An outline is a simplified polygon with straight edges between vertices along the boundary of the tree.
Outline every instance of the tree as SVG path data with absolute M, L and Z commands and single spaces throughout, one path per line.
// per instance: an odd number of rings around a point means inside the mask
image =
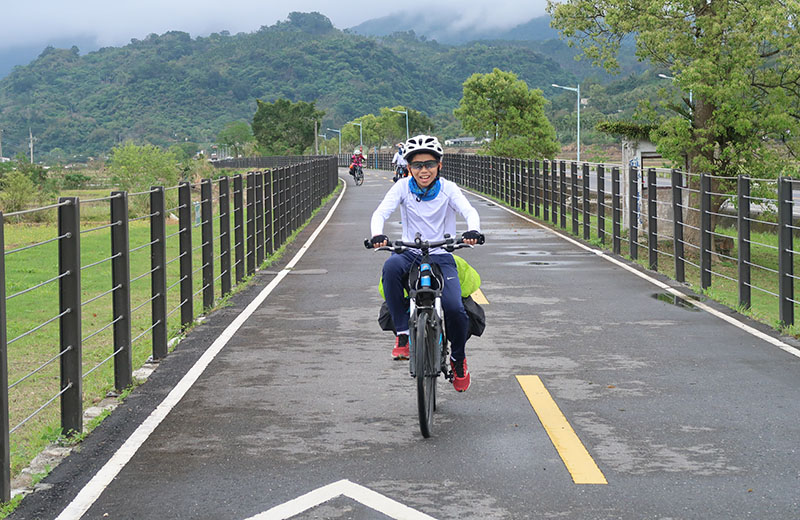
M 545 99 L 539 89 L 532 90 L 512 72 L 506 72 L 495 68 L 492 73 L 483 74 L 475 73 L 463 83 L 463 96 L 454 114 L 461 122 L 464 129 L 477 137 L 489 137 L 490 141 L 485 148 L 486 153 L 499 156 L 525 158 L 553 158 L 560 148 L 556 139 L 555 129 L 544 114 Z
M 314 143 L 315 121 L 321 121 L 324 116 L 324 111 L 316 110 L 314 102 L 310 103 L 300 101 L 293 103 L 286 99 L 279 98 L 275 102 L 270 103 L 257 100 L 257 110 L 253 118 L 252 130 L 256 140 L 268 155 L 300 155 Z
M 127 142 L 112 149 L 109 161 L 109 169 L 112 174 L 113 181 L 119 185 L 122 190 L 135 192 L 149 189 L 153 185 L 173 186 L 179 181 L 179 171 L 175 155 L 170 151 L 165 151 L 153 145 L 136 145 L 131 142 Z
M 243 121 L 236 121 L 227 124 L 217 135 L 217 143 L 227 146 L 233 150 L 235 158 L 243 154 L 243 149 L 246 144 L 255 140 L 249 124 Z
M 692 170 L 730 178 L 742 172 L 754 177 L 768 177 L 798 169 L 790 164 L 786 157 L 797 159 L 800 148 L 800 36 L 797 25 L 800 18 L 800 5 L 795 1 L 773 0 L 750 0 L 743 2 L 712 0 L 666 3 L 660 0 L 565 0 L 562 4 L 548 0 L 548 12 L 553 16 L 553 25 L 580 47 L 587 58 L 611 71 L 618 69 L 617 54 L 622 40 L 631 35 L 636 36 L 638 58 L 668 69 L 676 85 L 684 94 L 681 104 L 667 104 L 676 115 L 655 120 L 659 128 L 650 134 L 661 152 L 680 165 L 686 156 Z M 734 183 L 715 180 L 712 190 L 733 189 Z

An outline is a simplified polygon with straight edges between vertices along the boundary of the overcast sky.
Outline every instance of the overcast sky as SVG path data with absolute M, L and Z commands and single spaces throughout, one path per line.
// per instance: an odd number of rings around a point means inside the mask
M 126 44 L 133 38 L 142 39 L 152 33 L 161 34 L 170 30 L 184 31 L 195 37 L 226 30 L 233 34 L 241 32 L 252 32 L 286 18 L 291 11 L 309 12 L 317 11 L 327 16 L 337 28 L 343 29 L 357 25 L 367 20 L 388 15 L 394 12 L 419 10 L 419 16 L 431 16 L 431 4 L 457 10 L 461 15 L 454 19 L 442 19 L 459 27 L 469 27 L 478 24 L 485 28 L 509 28 L 545 13 L 546 0 L 445 0 L 405 2 L 393 0 L 229 0 L 222 2 L 212 0 L 0 0 L 0 49 L 40 43 L 44 40 L 59 41 L 71 38 L 95 38 L 100 46 L 117 46 Z

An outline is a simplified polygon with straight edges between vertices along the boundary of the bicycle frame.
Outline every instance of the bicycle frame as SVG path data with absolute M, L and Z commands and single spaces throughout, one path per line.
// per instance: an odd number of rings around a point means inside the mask
M 430 255 L 430 249 L 441 247 L 451 253 L 456 249 L 473 246 L 456 240 L 446 234 L 443 241 L 423 241 L 418 233 L 413 243 L 397 241 L 391 246 L 384 246 L 376 249 L 400 254 L 410 249 L 418 250 L 422 253 L 419 262 L 414 262 L 409 275 L 409 335 L 410 353 L 409 368 L 412 376 L 416 378 L 418 410 L 421 434 L 426 438 L 431 435 L 433 422 L 433 412 L 436 407 L 436 383 L 440 374 L 452 381 L 454 376 L 449 364 L 449 344 L 446 336 L 444 314 L 441 301 L 442 289 L 444 282 L 440 271 L 435 270 Z M 365 247 L 373 248 L 368 238 L 364 243 Z

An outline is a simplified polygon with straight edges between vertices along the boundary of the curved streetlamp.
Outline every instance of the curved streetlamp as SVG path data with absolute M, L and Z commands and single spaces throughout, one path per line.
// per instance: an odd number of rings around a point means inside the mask
M 336 132 L 338 135 L 339 141 L 339 153 L 341 156 L 341 131 L 339 130 L 328 128 L 325 129 L 329 131 Z
M 363 138 L 362 131 L 363 127 L 362 123 L 352 122 L 349 123 L 351 124 L 359 126 L 359 130 L 360 146 L 363 147 Z
M 556 84 L 552 84 L 552 87 L 558 88 L 575 92 L 577 93 L 577 153 L 577 162 L 580 162 L 580 102 L 580 85 L 578 82 L 577 88 L 573 87 L 561 86 Z
M 410 136 L 409 135 L 409 128 L 408 111 L 407 109 L 403 111 L 396 110 L 392 109 L 388 109 L 391 111 L 396 113 L 405 114 L 406 120 L 406 130 L 407 136 L 406 140 L 408 140 Z

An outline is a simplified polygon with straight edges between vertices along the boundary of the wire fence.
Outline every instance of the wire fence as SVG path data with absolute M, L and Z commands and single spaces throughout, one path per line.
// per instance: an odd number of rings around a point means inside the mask
M 794 296 L 795 263 L 800 261 L 792 239 L 800 230 L 800 210 L 795 212 L 794 193 L 800 198 L 800 181 L 785 177 L 774 179 L 731 178 L 659 168 L 640 169 L 630 166 L 582 163 L 554 160 L 534 160 L 458 154 L 444 154 L 442 176 L 462 185 L 620 255 L 626 255 L 650 269 L 661 272 L 680 282 L 694 283 L 714 297 L 734 308 L 744 309 L 771 323 L 792 327 L 798 298 Z M 390 154 L 377 154 L 367 160 L 377 168 L 391 170 Z M 348 166 L 350 159 L 348 155 L 339 155 L 339 166 Z
M 84 406 L 100 400 L 109 389 L 118 394 L 133 383 L 133 368 L 150 359 L 157 362 L 168 355 L 168 339 L 177 336 L 251 274 L 291 236 L 336 187 L 338 180 L 336 157 L 319 157 L 271 158 L 271 169 L 164 188 L 158 185 L 138 194 L 114 190 L 109 196 L 82 201 L 77 197 L 63 197 L 55 204 L 0 216 L 0 332 L 0 467 L 0 500 L 10 500 L 10 477 L 31 447 L 31 440 L 44 430 L 57 430 L 66 434 L 83 431 Z M 56 227 L 6 224 L 7 218 L 37 212 L 55 212 Z M 99 225 L 81 222 L 81 209 L 89 205 L 108 207 L 108 223 Z M 148 205 L 144 216 L 130 218 L 128 212 L 131 201 Z M 49 405 L 59 401 L 60 415 Z

